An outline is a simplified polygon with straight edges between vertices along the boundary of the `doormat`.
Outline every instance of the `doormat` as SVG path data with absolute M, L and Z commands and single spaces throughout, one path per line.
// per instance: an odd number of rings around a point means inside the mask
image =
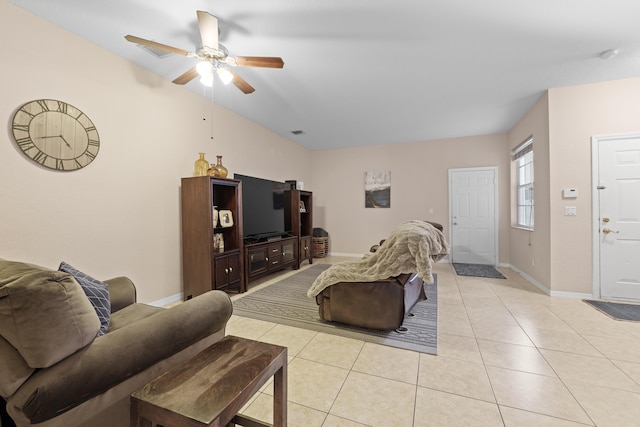
M 631 321 L 640 322 L 640 305 L 635 304 L 590 300 L 582 300 L 585 302 L 610 317 L 616 320 Z
M 233 315 L 251 318 L 365 341 L 400 348 L 432 354 L 437 354 L 437 285 L 424 285 L 425 292 L 428 299 L 417 301 L 410 314 L 405 316 L 402 326 L 408 330 L 399 332 L 370 329 L 334 322 L 329 322 L 321 319 L 316 301 L 307 297 L 306 293 L 317 276 L 331 264 L 318 264 L 263 288 L 247 294 L 233 301 Z
M 453 266 L 458 276 L 470 276 L 477 277 L 490 278 L 507 279 L 496 268 L 490 265 L 476 264 L 457 263 L 453 263 Z

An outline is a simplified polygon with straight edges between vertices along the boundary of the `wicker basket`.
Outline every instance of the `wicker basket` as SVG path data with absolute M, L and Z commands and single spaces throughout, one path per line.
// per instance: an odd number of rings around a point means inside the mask
M 329 252 L 329 237 L 312 237 L 312 249 L 313 257 L 316 258 L 326 257 Z

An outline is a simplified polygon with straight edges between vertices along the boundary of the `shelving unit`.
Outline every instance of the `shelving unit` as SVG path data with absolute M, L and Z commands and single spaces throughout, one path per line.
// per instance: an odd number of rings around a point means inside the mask
M 312 192 L 303 190 L 291 189 L 284 192 L 285 200 L 285 229 L 293 235 L 298 237 L 299 241 L 299 245 L 297 253 L 297 260 L 298 266 L 306 259 L 311 265 L 313 262 L 312 237 L 313 229 L 313 197 Z
M 245 245 L 245 282 L 248 283 L 256 279 L 283 269 L 290 266 L 297 270 L 299 265 L 297 256 L 298 238 L 294 236 L 292 237 L 286 237 L 275 240 Z
M 210 290 L 235 290 L 245 293 L 246 287 L 243 271 L 244 262 L 241 184 L 239 180 L 205 177 L 196 177 L 182 178 L 181 183 L 183 284 L 183 296 L 185 301 Z M 234 225 L 224 227 L 213 223 L 214 215 L 214 205 L 219 211 L 230 210 Z M 219 251 L 214 244 L 216 235 L 221 235 L 224 242 L 224 251 Z

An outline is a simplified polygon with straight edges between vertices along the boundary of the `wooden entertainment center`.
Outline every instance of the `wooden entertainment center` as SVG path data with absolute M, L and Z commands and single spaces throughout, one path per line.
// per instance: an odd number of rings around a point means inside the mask
M 245 244 L 245 282 L 248 283 L 256 279 L 283 269 L 290 266 L 298 270 L 297 258 L 298 236 L 284 237 L 257 243 Z
M 243 240 L 242 181 L 234 179 L 226 179 L 206 176 L 182 178 L 181 185 L 183 282 L 183 299 L 187 300 L 211 290 L 246 292 L 249 282 L 289 267 L 297 270 L 304 259 L 312 264 L 312 192 L 300 190 L 284 190 L 284 228 L 291 233 L 257 241 Z M 214 206 L 221 215 L 224 210 L 230 213 L 231 224 L 219 221 L 214 224 Z M 221 239 L 224 243 L 223 247 L 218 246 Z

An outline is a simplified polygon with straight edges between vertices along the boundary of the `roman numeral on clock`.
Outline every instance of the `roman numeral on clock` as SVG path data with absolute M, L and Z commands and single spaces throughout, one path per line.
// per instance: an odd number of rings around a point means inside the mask
M 64 102 L 60 101 L 57 101 L 57 111 L 61 112 L 66 114 L 67 112 L 68 106 L 69 105 Z
M 50 111 L 50 109 L 46 101 L 47 100 L 37 100 L 38 105 L 42 108 L 43 111 Z
M 32 157 L 34 160 L 42 165 L 44 165 L 44 164 L 49 157 L 48 155 L 41 151 L 40 151 L 37 153 Z
M 36 146 L 34 144 L 30 137 L 25 137 L 23 138 L 16 139 L 16 142 L 24 152 Z
M 27 132 L 29 131 L 29 125 L 27 124 L 13 124 L 13 129 L 15 130 Z

